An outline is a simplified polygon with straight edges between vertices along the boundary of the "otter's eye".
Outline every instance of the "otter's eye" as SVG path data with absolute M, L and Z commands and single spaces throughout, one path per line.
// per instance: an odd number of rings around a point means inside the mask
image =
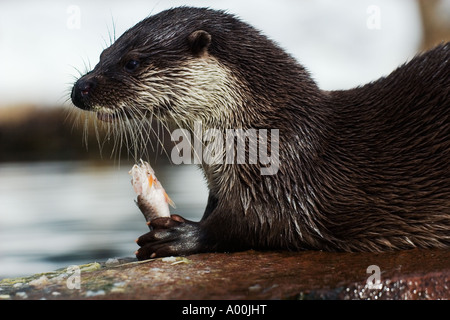
M 140 63 L 136 60 L 129 60 L 125 65 L 124 67 L 126 71 L 131 72 L 135 71 L 138 67 Z

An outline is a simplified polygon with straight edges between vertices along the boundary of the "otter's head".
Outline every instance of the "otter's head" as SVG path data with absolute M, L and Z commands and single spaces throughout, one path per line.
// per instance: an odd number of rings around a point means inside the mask
M 73 86 L 71 97 L 75 106 L 85 110 L 95 112 L 98 119 L 107 122 L 118 122 L 133 119 L 143 120 L 154 114 L 159 119 L 177 125 L 191 125 L 195 120 L 221 127 L 230 124 L 224 123 L 234 118 L 235 109 L 241 105 L 240 86 L 235 74 L 214 54 L 220 46 L 220 41 L 229 30 L 226 30 L 236 21 L 231 16 L 221 12 L 207 9 L 187 8 L 178 8 L 165 11 L 142 21 L 127 31 L 113 44 L 101 53 L 100 60 L 93 70 L 81 77 Z
M 181 7 L 167 10 L 143 20 L 127 31 L 112 45 L 103 51 L 95 68 L 77 81 L 72 90 L 72 101 L 79 108 L 95 112 L 100 120 L 111 122 L 126 119 L 143 119 L 151 115 L 166 122 L 189 126 L 195 121 L 201 121 L 204 125 L 219 128 L 230 127 L 263 126 L 278 120 L 286 112 L 278 112 L 288 101 L 292 101 L 292 92 L 296 92 L 303 101 L 298 101 L 296 108 L 307 102 L 318 89 L 305 70 L 295 60 L 257 30 L 228 13 L 202 8 Z
M 115 136 L 115 146 L 122 147 L 123 142 L 136 152 L 146 151 L 146 145 L 153 129 L 150 124 L 153 118 L 166 129 L 184 128 L 192 131 L 197 122 L 201 122 L 203 130 L 210 128 L 220 129 L 257 128 L 282 128 L 288 120 L 300 123 L 301 109 L 309 105 L 319 90 L 303 67 L 277 45 L 254 28 L 226 12 L 200 8 L 181 7 L 164 11 L 140 22 L 126 32 L 113 44 L 101 53 L 99 64 L 75 83 L 71 95 L 73 103 L 80 108 L 95 113 L 98 119 L 107 123 L 107 137 Z

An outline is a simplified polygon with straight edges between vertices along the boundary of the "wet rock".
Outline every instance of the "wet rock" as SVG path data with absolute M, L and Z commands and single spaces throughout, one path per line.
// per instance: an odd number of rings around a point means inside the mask
M 29 283 L 29 285 L 37 287 L 43 287 L 49 284 L 49 282 L 48 278 L 44 275 L 43 274 L 40 278 L 33 280 L 32 279 Z
M 377 253 L 334 253 L 307 251 L 303 252 L 264 252 L 250 251 L 235 253 L 218 253 L 193 255 L 186 257 L 172 257 L 139 262 L 132 259 L 118 259 L 112 263 L 97 263 L 79 266 L 78 273 L 67 269 L 16 279 L 5 279 L 0 282 L 1 299 L 374 299 L 450 299 L 450 250 L 410 250 L 397 252 Z

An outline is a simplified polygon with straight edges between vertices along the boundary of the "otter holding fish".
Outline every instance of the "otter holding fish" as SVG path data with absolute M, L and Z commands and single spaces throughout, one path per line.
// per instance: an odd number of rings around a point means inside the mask
M 108 122 L 120 130 L 130 130 L 135 139 L 146 139 L 140 125 L 154 116 L 168 129 L 185 128 L 193 131 L 195 121 L 201 121 L 204 128 L 279 129 L 279 169 L 274 175 L 261 175 L 258 164 L 201 164 L 209 190 L 208 204 L 200 222 L 188 221 L 178 216 L 153 219 L 149 232 L 138 239 L 137 259 L 173 255 L 185 255 L 200 252 L 258 249 L 349 251 L 377 251 L 419 248 L 450 248 L 450 43 L 443 44 L 414 58 L 385 77 L 355 89 L 339 91 L 324 91 L 319 88 L 305 69 L 277 45 L 254 28 L 228 13 L 202 8 L 181 7 L 167 10 L 143 20 L 127 31 L 112 45 L 104 50 L 96 67 L 77 81 L 72 89 L 72 101 L 79 108 L 96 113 L 98 119 Z
M 146 219 L 148 224 L 153 220 L 159 218 L 167 218 L 171 216 L 169 206 L 175 207 L 175 205 L 166 192 L 157 178 L 153 169 L 148 162 L 141 161 L 139 165 L 135 164 L 132 168 L 129 173 L 132 177 L 131 181 L 133 188 L 138 195 L 137 204 Z

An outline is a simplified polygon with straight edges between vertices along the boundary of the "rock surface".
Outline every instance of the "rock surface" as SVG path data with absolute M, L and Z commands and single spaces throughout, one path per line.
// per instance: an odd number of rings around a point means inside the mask
M 111 259 L 104 263 L 95 263 L 22 278 L 0 280 L 0 299 L 187 299 L 191 300 L 204 299 L 386 299 L 450 299 L 450 250 L 409 250 L 409 251 L 378 253 L 335 253 L 307 251 L 303 252 L 266 252 L 250 251 L 235 253 L 198 254 L 185 257 L 171 257 L 138 262 L 133 259 Z

